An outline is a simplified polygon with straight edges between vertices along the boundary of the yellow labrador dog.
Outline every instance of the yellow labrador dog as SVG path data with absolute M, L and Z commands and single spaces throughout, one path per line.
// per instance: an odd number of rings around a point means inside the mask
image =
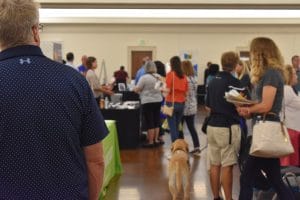
M 181 190 L 183 187 L 184 195 L 184 200 L 188 200 L 190 197 L 190 171 L 188 150 L 188 146 L 187 142 L 183 139 L 177 139 L 172 145 L 171 149 L 172 155 L 172 156 L 169 162 L 168 173 L 169 171 L 169 189 L 172 195 L 173 200 L 177 199 L 178 194 Z

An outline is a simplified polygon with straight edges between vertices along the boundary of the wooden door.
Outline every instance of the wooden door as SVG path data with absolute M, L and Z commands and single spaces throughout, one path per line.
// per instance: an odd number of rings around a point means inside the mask
M 132 51 L 131 54 L 131 59 L 132 63 L 131 70 L 131 75 L 132 79 L 134 79 L 136 75 L 136 74 L 139 69 L 143 64 L 143 58 L 148 57 L 152 60 L 152 51 Z

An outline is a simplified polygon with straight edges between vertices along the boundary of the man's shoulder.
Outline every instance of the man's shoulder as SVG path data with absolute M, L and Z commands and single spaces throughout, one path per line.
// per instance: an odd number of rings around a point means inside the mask
M 152 76 L 149 74 L 145 74 L 141 76 L 140 79 L 141 80 L 150 80 Z
M 45 68 L 56 70 L 54 69 L 58 68 L 56 69 L 61 69 L 65 68 L 66 69 L 70 68 L 70 67 L 56 61 L 50 59 L 46 57 L 42 56 L 29 55 L 27 56 L 19 56 L 13 57 L 9 59 L 4 60 L 0 62 L 0 65 L 8 66 L 10 65 L 14 65 L 15 67 L 16 63 L 17 63 L 21 65 L 28 65 L 36 67 L 41 66 L 42 66 Z M 49 67 L 51 68 L 48 68 Z
M 145 67 L 144 66 L 140 67 L 141 68 L 137 71 L 144 72 L 145 71 Z
M 59 76 L 65 79 L 76 79 L 76 83 L 77 82 L 80 80 L 84 80 L 85 78 L 74 68 L 50 59 L 46 57 L 45 58 L 38 61 L 39 64 L 42 65 L 47 66 L 47 70 L 50 75 L 51 73 L 56 75 L 56 77 L 60 77 Z
M 129 74 L 125 71 L 120 71 L 121 74 L 125 76 L 127 76 Z

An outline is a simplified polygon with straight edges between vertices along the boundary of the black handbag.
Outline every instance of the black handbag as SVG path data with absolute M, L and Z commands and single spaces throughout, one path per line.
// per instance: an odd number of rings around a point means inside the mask
M 205 118 L 203 122 L 202 127 L 201 129 L 204 134 L 208 133 L 207 132 L 207 129 L 208 123 L 211 117 L 210 115 L 206 117 Z

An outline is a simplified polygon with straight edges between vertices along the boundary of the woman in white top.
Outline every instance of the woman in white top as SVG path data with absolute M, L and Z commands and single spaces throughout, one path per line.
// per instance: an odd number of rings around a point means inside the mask
M 294 153 L 286 157 L 282 158 L 281 159 L 281 165 L 284 166 L 292 165 L 295 166 L 300 166 L 300 157 L 299 153 L 300 149 L 300 125 L 299 121 L 300 113 L 300 96 L 297 96 L 292 87 L 293 86 L 298 83 L 297 82 L 297 75 L 295 70 L 291 65 L 287 65 L 285 68 L 285 79 L 284 94 L 284 98 L 282 108 L 282 115 L 284 116 L 285 113 L 285 123 L 288 129 L 289 135 L 294 148 Z
M 157 71 L 155 63 L 150 61 L 145 64 L 145 70 L 146 74 L 141 77 L 138 82 L 134 90 L 136 92 L 140 94 L 140 96 L 142 107 L 142 111 L 144 119 L 144 125 L 147 130 L 148 143 L 144 144 L 143 147 L 152 147 L 156 146 L 156 143 L 159 143 L 158 136 L 159 136 L 160 118 L 160 112 L 162 99 L 162 95 L 160 90 L 155 88 L 155 86 L 160 77 L 156 72 Z
M 93 92 L 95 98 L 98 104 L 99 104 L 99 101 L 102 96 L 102 93 L 109 95 L 112 95 L 113 93 L 109 87 L 107 86 L 102 86 L 100 83 L 100 81 L 95 72 L 95 70 L 97 67 L 97 61 L 95 57 L 88 57 L 87 60 L 87 66 L 88 70 L 86 74 L 86 78 Z

